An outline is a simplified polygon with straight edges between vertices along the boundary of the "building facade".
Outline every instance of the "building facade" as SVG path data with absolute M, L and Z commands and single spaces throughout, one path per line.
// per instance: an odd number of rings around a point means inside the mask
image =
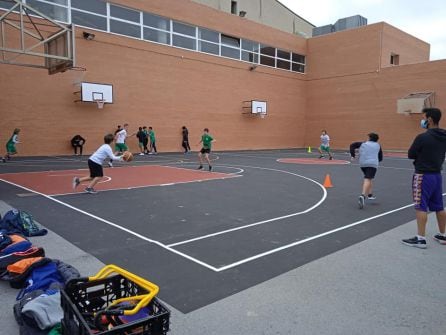
M 267 26 L 304 37 L 311 37 L 314 25 L 298 15 L 276 0 L 193 0 L 193 1 L 216 9 L 228 13 L 241 16 L 245 18 Z
M 369 131 L 380 133 L 384 148 L 405 150 L 419 130 L 419 114 L 406 117 L 396 113 L 396 100 L 410 93 L 426 91 L 435 92 L 437 106 L 446 111 L 446 61 L 429 62 L 429 45 L 385 23 L 380 23 L 308 39 L 191 1 L 161 0 L 142 1 L 132 0 L 117 0 L 112 3 L 96 0 L 47 1 L 43 0 L 26 1 L 56 20 L 75 23 L 76 27 L 76 65 L 87 71 L 69 71 L 49 76 L 44 70 L 0 64 L 0 113 L 1 123 L 0 142 L 6 143 L 14 128 L 22 128 L 19 150 L 22 155 L 58 155 L 71 153 L 70 138 L 79 133 L 87 140 L 84 152 L 89 153 L 100 145 L 105 134 L 113 131 L 118 124 L 129 123 L 131 134 L 140 126 L 152 126 L 156 133 L 159 152 L 181 152 L 181 126 L 188 126 L 193 150 L 197 150 L 202 129 L 207 127 L 217 140 L 214 150 L 271 149 L 318 146 L 320 129 L 328 129 L 334 148 L 347 148 L 351 142 L 363 139 Z M 95 104 L 73 102 L 80 82 L 113 84 L 114 102 L 99 110 Z M 267 101 L 268 114 L 264 119 L 246 112 L 246 100 Z M 128 144 L 133 151 L 137 151 L 137 138 L 128 138 Z M 94 39 L 84 39 L 84 32 L 94 34 Z M 397 54 L 399 65 L 391 63 Z

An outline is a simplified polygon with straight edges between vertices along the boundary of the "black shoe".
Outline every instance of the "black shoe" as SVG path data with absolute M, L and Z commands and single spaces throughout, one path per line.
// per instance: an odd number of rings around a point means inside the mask
M 91 194 L 96 194 L 97 192 L 97 191 L 93 189 L 95 188 L 91 188 L 87 187 L 86 189 L 85 187 L 85 192 Z
M 212 171 L 212 166 L 209 166 L 209 171 Z
M 333 160 L 333 157 L 331 156 L 330 155 L 329 160 Z
M 2 161 L 4 163 L 6 163 L 6 160 L 3 156 Z
M 433 238 L 438 242 L 441 244 L 446 245 L 446 237 L 440 234 L 435 234 Z
M 417 248 L 426 249 L 427 245 L 426 244 L 426 240 L 420 240 L 416 235 L 415 237 L 407 239 L 403 239 L 402 242 L 404 244 L 408 246 L 417 247 Z
M 360 209 L 363 209 L 365 204 L 365 197 L 364 195 L 360 195 L 358 199 L 358 204 Z
M 198 170 L 204 169 L 203 168 L 203 166 L 201 164 L 198 168 Z
M 325 156 L 321 155 L 320 154 L 319 159 L 324 158 L 324 157 Z

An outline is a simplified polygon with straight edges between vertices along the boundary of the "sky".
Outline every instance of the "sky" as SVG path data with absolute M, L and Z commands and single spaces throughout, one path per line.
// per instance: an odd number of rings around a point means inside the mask
M 347 0 L 278 0 L 284 5 L 303 18 L 316 26 L 322 26 L 328 24 L 334 24 L 338 19 L 360 14 L 367 19 L 369 24 L 380 22 L 385 22 L 430 44 L 430 60 L 446 59 L 446 0 Z

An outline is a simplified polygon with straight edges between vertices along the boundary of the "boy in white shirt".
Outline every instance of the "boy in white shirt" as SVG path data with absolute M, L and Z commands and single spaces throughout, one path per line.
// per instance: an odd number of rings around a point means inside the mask
M 323 151 L 327 153 L 328 153 L 330 161 L 331 160 L 333 159 L 332 155 L 330 151 L 330 138 L 326 131 L 327 130 L 322 130 L 322 133 L 320 137 L 321 141 L 321 144 L 318 149 L 320 154 L 320 157 L 318 158 L 324 158 Z
M 123 161 L 122 156 L 115 156 L 110 145 L 114 139 L 114 134 L 107 134 L 104 138 L 104 144 L 100 147 L 89 157 L 88 164 L 90 172 L 90 175 L 79 178 L 80 177 L 73 177 L 73 190 L 82 182 L 87 181 L 91 181 L 85 190 L 86 193 L 92 194 L 97 193 L 94 187 L 99 181 L 103 176 L 103 170 L 102 165 L 104 161 L 108 158 L 114 160 L 118 160 Z

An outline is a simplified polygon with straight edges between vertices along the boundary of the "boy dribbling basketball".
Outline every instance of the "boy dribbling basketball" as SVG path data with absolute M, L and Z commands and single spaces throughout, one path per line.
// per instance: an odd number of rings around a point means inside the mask
M 122 156 L 115 156 L 110 145 L 114 139 L 114 134 L 108 134 L 104 136 L 104 144 L 100 147 L 89 157 L 88 162 L 90 173 L 88 176 L 80 177 L 74 177 L 72 183 L 74 189 L 82 182 L 87 181 L 91 181 L 89 185 L 85 188 L 85 192 L 87 193 L 94 194 L 98 192 L 93 187 L 103 178 L 103 169 L 102 165 L 104 161 L 108 158 L 114 160 L 118 160 L 123 161 Z

